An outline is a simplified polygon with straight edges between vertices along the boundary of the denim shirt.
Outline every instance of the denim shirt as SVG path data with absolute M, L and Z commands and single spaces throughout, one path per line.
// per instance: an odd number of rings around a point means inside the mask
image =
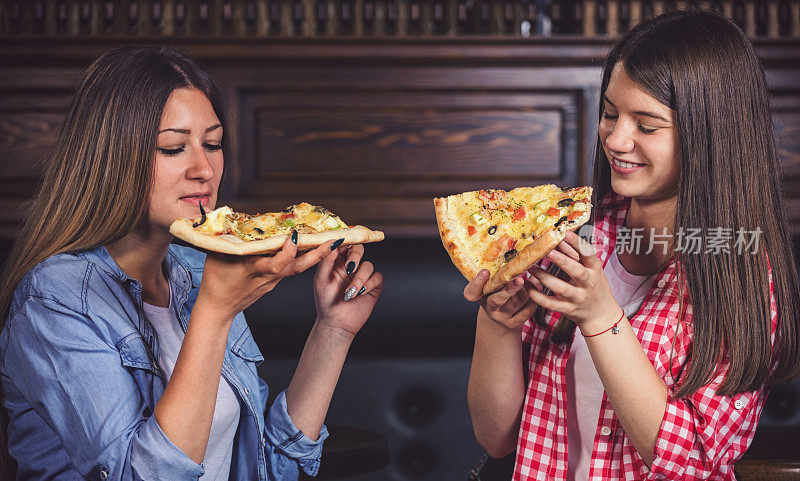
M 196 480 L 205 473 L 203 465 L 195 463 L 165 435 L 152 413 L 167 384 L 157 362 L 159 350 L 157 335 L 142 312 L 141 284 L 121 270 L 103 246 L 89 250 L 55 255 L 38 264 L 24 277 L 15 290 L 5 328 L 0 335 L 0 368 L 5 406 L 10 418 L 8 429 L 9 451 L 19 464 L 18 479 L 33 480 Z M 234 319 L 228 335 L 221 375 L 230 383 L 240 400 L 241 414 L 234 440 L 230 480 L 297 480 L 300 469 L 312 476 L 318 472 L 323 442 L 328 434 L 324 425 L 317 441 L 310 440 L 293 424 L 287 412 L 285 392 L 280 393 L 271 407 L 267 406 L 268 385 L 257 376 L 256 368 L 264 359 L 241 312 Z M 198 294 L 205 255 L 188 247 L 170 245 L 165 260 L 175 310 L 185 332 Z

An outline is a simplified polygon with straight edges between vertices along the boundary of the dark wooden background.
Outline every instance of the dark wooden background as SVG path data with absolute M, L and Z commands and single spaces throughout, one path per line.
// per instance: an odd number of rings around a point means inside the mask
M 170 44 L 196 58 L 221 83 L 230 122 L 225 183 L 221 201 L 243 211 L 269 211 L 303 200 L 327 206 L 347 221 L 385 230 L 388 240 L 368 248 L 368 255 L 386 275 L 386 289 L 372 318 L 357 339 L 330 411 L 329 421 L 380 431 L 390 441 L 393 463 L 381 472 L 348 478 L 352 481 L 462 479 L 481 452 L 473 440 L 464 398 L 474 331 L 474 307 L 460 297 L 465 281 L 451 265 L 439 242 L 430 198 L 476 188 L 555 183 L 566 187 L 590 183 L 590 159 L 597 133 L 598 93 L 603 57 L 617 34 L 643 18 L 671 9 L 712 8 L 731 16 L 751 37 L 765 65 L 780 146 L 787 211 L 796 243 L 800 228 L 800 1 L 597 1 L 233 0 L 0 0 L 0 255 L 4 258 L 44 167 L 41 162 L 73 87 L 88 64 L 108 49 L 133 44 Z M 280 289 L 248 309 L 248 320 L 267 361 L 259 368 L 276 393 L 288 380 L 314 315 L 309 274 L 283 282 Z M 800 426 L 800 386 L 789 384 L 776 387 L 761 424 Z

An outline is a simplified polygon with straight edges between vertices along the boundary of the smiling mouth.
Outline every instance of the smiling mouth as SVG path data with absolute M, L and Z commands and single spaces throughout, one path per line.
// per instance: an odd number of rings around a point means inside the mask
M 643 166 L 643 164 L 634 163 L 630 162 L 622 161 L 612 156 L 612 164 L 617 167 L 625 169 L 628 169 L 636 167 Z

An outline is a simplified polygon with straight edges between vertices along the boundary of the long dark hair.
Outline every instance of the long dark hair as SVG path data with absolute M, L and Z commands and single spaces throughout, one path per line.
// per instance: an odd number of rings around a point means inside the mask
M 175 89 L 193 87 L 203 92 L 208 98 L 224 129 L 225 119 L 219 90 L 213 79 L 190 58 L 175 49 L 165 47 L 137 46 L 123 48 L 105 53 L 86 70 L 71 98 L 64 118 L 57 129 L 54 142 L 44 162 L 44 176 L 6 262 L 0 287 L 0 331 L 5 324 L 14 290 L 27 272 L 42 260 L 58 253 L 88 249 L 111 243 L 127 235 L 145 214 L 151 186 L 158 128 L 166 101 Z M 16 465 L 7 450 L 7 432 L 8 418 L 5 409 L 0 409 L 0 479 L 15 479 Z
M 693 313 L 693 347 L 688 364 L 679 375 L 676 397 L 687 397 L 714 378 L 722 358 L 729 362 L 728 370 L 716 393 L 726 395 L 755 390 L 762 385 L 788 380 L 800 374 L 800 346 L 798 280 L 784 209 L 778 157 L 763 67 L 746 35 L 728 19 L 710 12 L 691 11 L 664 14 L 637 26 L 623 36 L 606 57 L 600 94 L 605 94 L 614 66 L 620 63 L 629 77 L 656 99 L 675 112 L 679 141 L 680 174 L 674 230 L 698 228 L 704 233 L 717 226 L 752 232 L 760 228 L 760 248 L 755 255 L 742 255 L 732 250 L 728 253 L 687 255 L 676 256 L 680 286 L 686 285 Z M 598 136 L 594 158 L 594 206 L 611 190 L 610 166 Z M 771 320 L 768 263 L 771 268 L 778 318 L 774 350 L 771 343 Z M 574 331 L 574 323 L 563 318 L 551 334 L 554 342 L 567 342 Z M 538 324 L 543 325 L 543 309 L 536 316 Z M 686 308 L 681 295 L 681 317 Z

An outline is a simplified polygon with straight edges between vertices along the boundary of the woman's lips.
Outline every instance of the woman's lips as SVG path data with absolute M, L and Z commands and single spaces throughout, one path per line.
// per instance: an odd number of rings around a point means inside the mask
M 204 206 L 208 205 L 210 199 L 210 195 L 204 195 L 200 196 L 190 196 L 182 197 L 180 200 L 196 206 L 202 203 Z
M 626 175 L 635 172 L 646 166 L 643 164 L 635 164 L 628 162 L 621 161 L 615 157 L 612 156 L 610 162 L 612 170 L 616 173 L 620 175 Z M 621 162 L 627 165 L 627 166 L 620 165 Z

